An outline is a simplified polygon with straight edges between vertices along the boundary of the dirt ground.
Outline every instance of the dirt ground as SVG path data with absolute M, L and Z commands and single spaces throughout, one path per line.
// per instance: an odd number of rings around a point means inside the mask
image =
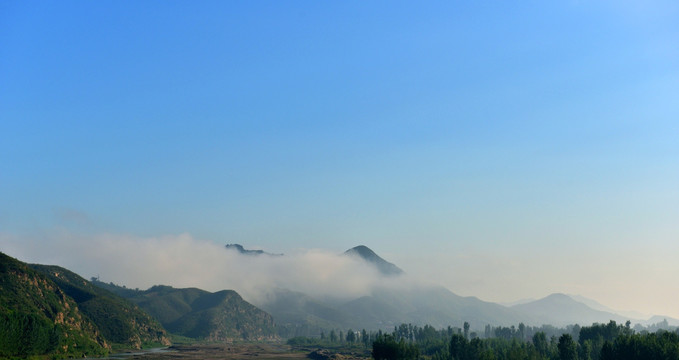
M 326 350 L 310 349 L 294 349 L 287 345 L 271 344 L 211 344 L 207 345 L 178 345 L 159 352 L 131 353 L 124 355 L 119 354 L 111 359 L 118 360 L 216 360 L 224 359 L 243 360 L 277 360 L 290 359 L 319 360 L 323 359 L 332 360 L 341 360 L 366 359 L 362 354 L 340 353 L 333 353 Z

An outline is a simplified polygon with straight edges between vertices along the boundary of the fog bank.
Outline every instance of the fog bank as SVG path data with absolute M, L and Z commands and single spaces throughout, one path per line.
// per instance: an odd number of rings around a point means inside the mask
M 141 237 L 128 235 L 106 234 L 86 236 L 64 231 L 55 234 L 27 237 L 19 237 L 5 234 L 1 235 L 2 251 L 22 261 L 62 266 L 73 271 L 86 278 L 97 276 L 104 282 L 111 282 L 131 288 L 146 289 L 154 285 L 162 284 L 177 287 L 195 287 L 211 291 L 230 289 L 236 290 L 247 300 L 260 304 L 270 297 L 272 289 L 283 288 L 302 292 L 315 297 L 354 298 L 369 294 L 373 286 L 393 283 L 395 279 L 386 279 L 373 267 L 357 258 L 315 249 L 300 249 L 284 256 L 244 255 L 213 242 L 195 239 L 189 234 L 171 235 L 156 237 Z

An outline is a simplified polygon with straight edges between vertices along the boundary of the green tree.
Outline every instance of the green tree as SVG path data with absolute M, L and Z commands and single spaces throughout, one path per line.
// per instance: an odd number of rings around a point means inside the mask
M 402 339 L 397 343 L 392 335 L 385 335 L 383 336 L 379 336 L 373 343 L 372 357 L 376 360 L 416 360 L 419 356 L 419 348 L 414 344 L 408 344 Z
M 562 360 L 577 360 L 577 345 L 570 334 L 563 334 L 560 338 L 557 346 L 559 354 L 559 358 Z
M 540 331 L 534 334 L 532 340 L 534 346 L 537 352 L 543 357 L 547 355 L 549 350 L 549 344 L 546 337 L 545 333 Z
M 454 334 L 451 338 L 449 348 L 449 352 L 453 359 L 462 359 L 466 351 L 467 344 L 467 340 L 462 335 L 458 334 Z
M 603 360 L 613 360 L 616 358 L 615 357 L 612 344 L 608 341 L 605 341 L 602 347 L 600 355 L 600 359 Z
M 346 341 L 351 344 L 352 344 L 355 342 L 356 338 L 356 336 L 353 330 L 349 329 L 346 336 Z

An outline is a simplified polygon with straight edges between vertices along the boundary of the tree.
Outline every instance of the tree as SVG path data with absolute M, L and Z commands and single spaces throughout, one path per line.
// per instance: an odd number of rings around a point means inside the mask
M 534 334 L 532 340 L 533 344 L 537 351 L 541 356 L 546 356 L 548 352 L 549 348 L 549 344 L 548 344 L 546 336 L 544 332 L 541 331 Z
M 459 334 L 454 334 L 451 338 L 451 340 L 449 348 L 449 352 L 453 359 L 460 359 L 464 356 L 467 344 L 467 340 L 463 336 Z
M 387 335 L 379 336 L 373 343 L 372 357 L 376 360 L 414 360 L 419 358 L 419 348 L 414 344 L 408 344 L 402 339 L 398 342 L 396 342 L 393 336 Z
M 600 357 L 601 360 L 614 360 L 615 358 L 613 347 L 609 341 L 605 341 L 602 347 Z
M 346 341 L 351 344 L 352 344 L 355 342 L 356 338 L 356 336 L 353 330 L 349 329 L 346 336 Z
M 559 352 L 559 356 L 561 360 L 577 360 L 577 345 L 570 334 L 563 334 L 559 339 L 557 347 Z

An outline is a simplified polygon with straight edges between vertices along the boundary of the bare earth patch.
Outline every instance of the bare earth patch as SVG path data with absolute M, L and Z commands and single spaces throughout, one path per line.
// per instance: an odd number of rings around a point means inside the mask
M 289 345 L 265 344 L 211 344 L 207 345 L 178 345 L 170 347 L 167 352 L 152 353 L 154 352 L 135 355 L 125 358 L 132 360 L 171 360 L 175 359 L 208 360 L 230 359 L 259 360 L 308 359 L 309 352 L 304 352 L 293 350 Z

